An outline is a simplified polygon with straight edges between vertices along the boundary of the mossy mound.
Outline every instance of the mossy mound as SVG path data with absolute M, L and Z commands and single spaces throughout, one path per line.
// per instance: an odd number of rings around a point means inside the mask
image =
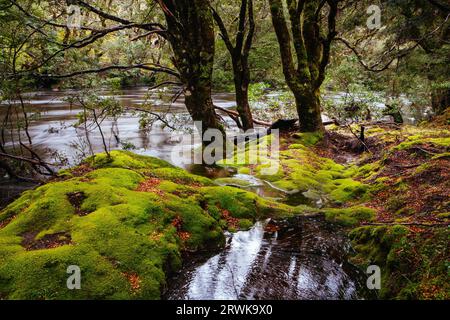
M 354 206 L 356 207 L 344 208 L 334 208 L 324 209 L 325 217 L 328 221 L 334 222 L 348 227 L 356 225 L 363 221 L 372 221 L 375 217 L 376 213 L 375 210 L 361 206 Z
M 154 158 L 140 156 L 127 152 L 113 151 L 109 159 L 104 153 L 88 159 L 82 166 L 88 166 L 90 170 L 76 168 L 63 172 L 61 179 L 25 193 L 16 201 L 0 212 L 0 296 L 10 299 L 158 299 L 165 284 L 167 274 L 181 267 L 181 251 L 221 247 L 224 243 L 223 229 L 247 229 L 255 220 L 268 215 L 292 215 L 296 209 L 264 200 L 253 194 L 238 189 L 217 187 L 208 179 L 192 175 L 165 162 Z M 82 290 L 68 290 L 66 286 L 67 268 L 72 265 L 80 266 Z
M 223 166 L 236 166 L 240 172 L 250 172 L 259 179 L 267 181 L 277 188 L 288 193 L 313 191 L 330 201 L 339 204 L 364 198 L 368 190 L 368 186 L 352 178 L 355 174 L 355 168 L 342 166 L 330 159 L 318 156 L 312 147 L 321 140 L 322 135 L 314 133 L 293 134 L 288 140 L 281 138 L 280 145 L 288 147 L 279 151 L 279 161 L 275 158 L 271 158 L 271 154 L 258 153 L 257 150 L 268 150 L 273 136 L 264 137 L 260 140 L 258 146 L 254 145 L 247 146 L 245 150 L 222 162 Z M 265 173 L 266 168 L 278 168 L 277 172 Z

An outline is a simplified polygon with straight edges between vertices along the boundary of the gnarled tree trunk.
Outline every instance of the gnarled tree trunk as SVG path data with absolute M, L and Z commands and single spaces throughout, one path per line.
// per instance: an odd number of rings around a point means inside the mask
M 173 62 L 180 74 L 181 80 L 184 86 L 185 102 L 187 108 L 194 121 L 200 121 L 202 124 L 202 134 L 208 129 L 218 129 L 224 132 L 223 126 L 219 121 L 215 112 L 212 100 L 212 77 L 215 47 L 215 43 L 214 22 L 210 6 L 209 0 L 159 0 L 159 3 L 164 12 L 166 18 L 168 29 L 168 33 L 167 37 L 171 44 L 174 53 Z

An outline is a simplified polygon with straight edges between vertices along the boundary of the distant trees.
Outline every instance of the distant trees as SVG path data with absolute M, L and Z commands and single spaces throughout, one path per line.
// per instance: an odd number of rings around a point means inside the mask
M 380 1 L 381 17 L 381 29 L 372 30 L 363 27 L 367 17 L 365 9 L 374 2 L 368 0 L 349 3 L 349 9 L 342 21 L 338 21 L 342 33 L 338 38 L 350 51 L 358 60 L 366 77 L 375 78 L 379 87 L 383 87 L 387 94 L 395 97 L 405 93 L 411 100 L 420 100 L 419 105 L 432 107 L 433 111 L 438 114 L 450 106 L 450 84 L 448 76 L 450 72 L 450 6 L 447 1 L 437 0 L 430 0 Z
M 346 55 L 353 52 L 365 70 L 380 74 L 392 72 L 389 77 L 380 80 L 384 85 L 400 74 L 408 80 L 415 74 L 429 84 L 429 102 L 437 113 L 448 107 L 450 93 L 448 84 L 449 6 L 445 0 L 381 1 L 383 29 L 369 31 L 365 26 L 368 16 L 365 11 L 372 1 L 330 0 L 233 0 L 223 1 L 216 7 L 208 0 L 97 1 L 91 2 L 80 0 L 35 1 L 27 0 L 0 0 L 0 4 L 4 11 L 0 17 L 4 24 L 1 32 L 4 48 L 11 40 L 11 50 L 0 51 L 0 63 L 4 71 L 0 78 L 11 83 L 10 79 L 39 79 L 48 83 L 82 75 L 112 72 L 122 75 L 133 69 L 149 73 L 154 79 L 156 74 L 166 74 L 163 83 L 182 86 L 187 109 L 193 120 L 202 122 L 203 131 L 212 128 L 225 131 L 215 111 L 211 95 L 215 48 L 215 22 L 227 50 L 230 54 L 238 115 L 242 129 L 253 128 L 254 121 L 248 100 L 249 88 L 254 72 L 251 68 L 273 68 L 266 62 L 273 59 L 273 47 L 278 43 L 284 78 L 294 96 L 301 131 L 323 131 L 321 112 L 321 90 L 331 58 L 332 41 L 339 40 L 347 48 Z M 71 32 L 67 26 L 67 4 L 76 5 L 82 8 L 84 22 L 80 29 Z M 151 45 L 141 40 L 157 38 L 171 46 L 162 47 L 163 59 L 151 60 L 145 52 L 151 50 Z M 225 6 L 231 7 L 238 14 L 230 19 L 223 10 Z M 121 43 L 112 50 L 102 43 L 119 39 Z M 11 20 L 24 21 L 16 28 Z M 126 49 L 130 53 L 124 59 L 120 57 Z M 397 85 L 396 90 L 401 91 L 406 86 Z M 262 38 L 269 43 L 257 43 Z M 406 60 L 412 52 L 414 59 Z M 264 65 L 258 64 L 259 55 Z

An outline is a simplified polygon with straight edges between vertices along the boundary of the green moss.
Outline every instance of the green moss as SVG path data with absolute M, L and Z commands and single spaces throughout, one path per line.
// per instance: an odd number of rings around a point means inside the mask
M 311 146 L 315 145 L 320 141 L 323 139 L 323 133 L 317 132 L 314 132 L 310 133 L 297 133 L 292 136 L 297 140 L 296 143 L 300 145 L 307 146 Z
M 170 180 L 177 183 L 182 184 L 194 184 L 211 185 L 215 185 L 210 179 L 195 175 L 189 173 L 182 169 L 178 168 L 158 168 L 153 170 L 144 172 L 147 176 L 156 177 L 156 178 Z
M 236 214 L 232 215 L 236 218 L 244 218 L 254 220 L 256 219 L 257 215 L 256 201 L 257 197 L 256 195 L 250 192 L 229 187 L 214 188 L 206 187 L 199 190 L 203 193 L 206 200 L 210 206 L 218 206 L 219 208 L 227 210 Z
M 374 195 L 384 190 L 389 187 L 387 183 L 389 180 L 389 178 L 385 177 L 380 177 L 382 178 L 378 178 L 374 181 L 372 183 L 369 187 L 369 192 L 370 196 Z
M 387 200 L 386 204 L 386 208 L 392 212 L 395 212 L 402 209 L 406 206 L 407 202 L 407 198 L 403 196 L 397 195 L 394 194 L 392 197 Z
M 432 157 L 432 160 L 444 159 L 445 158 L 450 158 L 450 152 L 446 152 L 444 153 L 438 154 Z
M 240 179 L 234 178 L 220 178 L 215 180 L 215 182 L 219 185 L 224 185 L 242 187 L 247 187 L 251 186 L 251 183 L 248 181 Z
M 104 153 L 93 156 L 87 159 L 85 162 L 91 165 L 95 168 L 104 168 L 108 167 L 111 168 L 140 169 L 168 168 L 173 168 L 173 166 L 167 162 L 163 160 L 156 158 L 138 155 L 128 151 L 110 151 L 111 159 Z
M 406 141 L 394 147 L 393 150 L 403 150 L 408 149 L 415 146 L 423 144 L 430 144 L 441 147 L 449 148 L 450 146 L 450 137 L 424 137 L 420 135 L 415 135 L 417 136 L 409 136 Z
M 253 221 L 246 219 L 241 219 L 239 222 L 239 228 L 242 230 L 249 230 L 251 227 L 252 229 L 253 223 L 254 225 Z
M 352 178 L 364 175 L 374 174 L 373 170 L 378 169 L 378 164 L 368 165 L 361 169 L 355 166 L 346 167 L 338 164 L 332 160 L 318 156 L 310 147 L 317 143 L 323 136 L 318 133 L 301 133 L 292 135 L 295 141 L 287 150 L 280 151 L 280 155 L 279 160 L 266 158 L 262 157 L 257 164 L 244 163 L 239 165 L 239 170 L 245 167 L 248 172 L 251 166 L 256 177 L 271 183 L 274 187 L 286 192 L 302 192 L 313 191 L 339 204 L 349 201 L 364 199 L 369 187 L 361 182 L 355 180 Z M 229 161 L 224 161 L 223 165 L 232 164 L 235 159 L 239 158 L 248 160 L 248 156 L 235 154 Z M 278 167 L 277 172 L 270 174 L 265 174 L 264 169 L 269 167 Z M 246 151 L 253 150 L 251 145 Z M 264 139 L 261 144 L 268 143 Z M 236 181 L 237 186 L 241 184 Z
M 382 285 L 378 296 L 383 299 L 389 298 L 404 299 L 449 299 L 448 267 L 445 253 L 447 249 L 449 233 L 445 228 L 434 231 L 432 235 L 411 234 L 407 227 L 396 225 L 392 226 L 368 226 L 355 229 L 349 234 L 356 253 L 352 259 L 353 262 L 365 268 L 370 265 L 378 265 L 382 272 Z
M 360 198 L 364 196 L 368 190 L 368 186 L 361 183 L 352 179 L 336 179 L 333 183 L 335 187 L 330 193 L 330 197 L 336 202 L 340 203 L 344 203 L 350 200 Z
M 363 166 L 359 167 L 356 168 L 355 176 L 358 177 L 360 177 L 366 179 L 370 178 L 370 177 L 379 172 L 382 167 L 381 166 L 380 162 L 372 162 L 374 163 L 369 163 Z
M 159 160 L 115 151 L 110 160 L 104 155 L 98 155 L 88 160 L 96 169 L 80 177 L 51 183 L 25 193 L 17 200 L 0 212 L 0 222 L 5 222 L 0 231 L 0 296 L 14 299 L 160 299 L 160 289 L 164 286 L 167 273 L 178 269 L 181 265 L 181 250 L 196 250 L 224 245 L 223 230 L 227 224 L 222 218 L 223 210 L 228 210 L 231 215 L 239 219 L 239 228 L 249 229 L 256 219 L 270 214 L 286 216 L 298 211 L 294 208 L 259 198 L 255 194 L 234 188 L 214 186 L 211 180 L 193 175 Z M 68 290 L 65 285 L 68 275 L 65 271 L 69 265 L 78 265 L 82 272 L 82 290 Z M 156 191 L 138 192 L 138 188 L 145 180 L 159 178 Z M 139 282 L 138 289 L 127 279 L 130 274 L 137 275 Z
M 438 218 L 445 219 L 450 219 L 450 212 L 445 212 L 447 213 L 442 213 L 437 215 Z
M 245 174 L 249 175 L 251 172 L 250 168 L 244 167 L 240 168 L 238 170 L 239 175 L 240 174 Z
M 353 226 L 363 221 L 370 221 L 374 219 L 375 215 L 375 211 L 372 209 L 360 206 L 347 208 L 339 209 L 324 209 L 323 211 L 327 220 L 336 223 L 346 226 Z
M 366 134 L 368 135 L 372 135 L 378 133 L 384 133 L 385 131 L 385 129 L 378 127 L 373 127 L 375 128 L 371 128 L 367 130 L 366 129 Z

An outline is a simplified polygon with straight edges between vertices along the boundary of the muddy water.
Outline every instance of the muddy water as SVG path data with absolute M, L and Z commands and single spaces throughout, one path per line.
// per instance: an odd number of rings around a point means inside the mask
M 207 259 L 190 259 L 180 273 L 171 280 L 165 298 L 170 299 L 213 300 L 218 299 L 233 300 L 237 299 L 250 300 L 277 299 L 295 300 L 304 299 L 310 300 L 327 299 L 362 299 L 366 297 L 364 289 L 364 277 L 359 270 L 347 262 L 347 256 L 350 247 L 348 241 L 338 228 L 325 222 L 323 218 L 318 216 L 300 216 L 287 220 L 275 220 L 258 222 L 251 230 L 228 235 L 228 245 L 222 252 Z

